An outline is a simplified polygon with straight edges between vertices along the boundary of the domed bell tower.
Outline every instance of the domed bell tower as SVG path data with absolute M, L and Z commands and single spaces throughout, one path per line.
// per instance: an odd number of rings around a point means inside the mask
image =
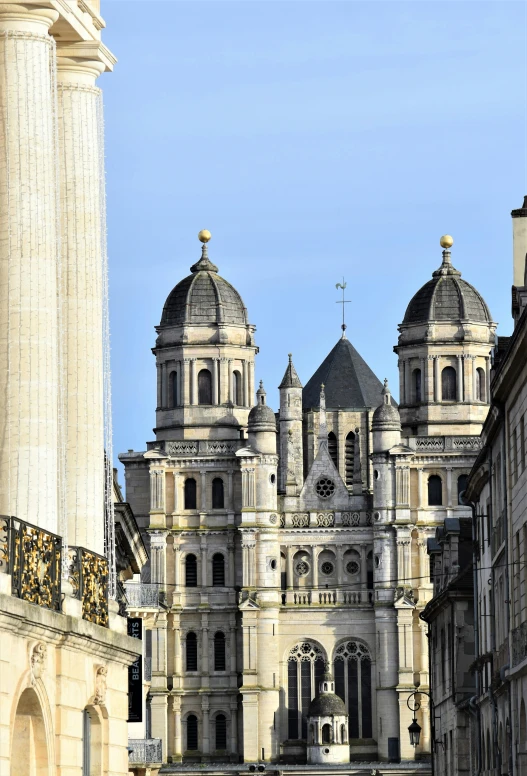
M 439 240 L 443 249 L 441 266 L 411 300 L 399 329 L 398 345 L 393 348 L 399 357 L 400 397 L 399 407 L 403 436 L 440 435 L 478 435 L 488 412 L 490 380 L 490 351 L 494 343 L 495 324 L 486 303 L 474 287 L 461 278 L 461 273 L 453 267 L 450 250 L 454 242 L 452 236 L 446 235 Z
M 254 357 L 257 350 L 254 340 L 255 327 L 249 323 L 246 308 L 238 292 L 218 274 L 218 267 L 209 259 L 207 247 L 212 234 L 204 229 L 197 235 L 202 244 L 202 256 L 190 269 L 192 273 L 176 285 L 167 298 L 160 323 L 156 329 L 158 336 L 153 351 L 156 357 L 157 379 L 156 441 L 192 439 L 239 439 L 243 429 L 247 427 L 248 414 L 254 400 Z

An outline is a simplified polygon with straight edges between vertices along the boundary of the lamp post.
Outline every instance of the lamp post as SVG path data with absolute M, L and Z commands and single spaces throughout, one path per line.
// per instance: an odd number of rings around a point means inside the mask
M 429 693 L 417 689 L 409 695 L 407 699 L 407 706 L 413 714 L 413 719 L 408 729 L 411 745 L 417 747 L 420 741 L 421 727 L 417 721 L 416 717 L 416 713 L 421 707 L 421 702 L 416 696 L 421 695 L 425 695 L 429 698 L 430 708 L 431 740 L 431 768 L 432 776 L 434 776 L 434 748 L 435 744 L 434 707 L 432 697 Z

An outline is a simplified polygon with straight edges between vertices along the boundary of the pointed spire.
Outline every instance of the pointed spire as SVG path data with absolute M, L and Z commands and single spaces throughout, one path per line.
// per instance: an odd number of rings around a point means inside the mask
M 325 392 L 325 387 L 322 383 L 320 393 L 320 399 L 319 432 L 318 437 L 319 445 L 319 449 L 323 446 L 327 447 L 328 436 L 327 427 L 326 411 Z
M 209 260 L 207 244 L 211 237 L 211 233 L 207 230 L 201 230 L 198 234 L 198 238 L 202 244 L 202 254 L 200 260 L 191 266 L 190 269 L 193 273 L 201 271 L 218 272 L 218 267 Z
M 289 362 L 285 372 L 283 379 L 279 386 L 279 389 L 286 388 L 302 388 L 302 385 L 292 361 L 292 354 L 290 353 L 288 354 Z

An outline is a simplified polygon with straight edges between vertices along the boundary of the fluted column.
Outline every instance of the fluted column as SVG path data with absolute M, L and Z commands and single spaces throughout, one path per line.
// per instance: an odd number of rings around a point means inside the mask
M 196 369 L 196 359 L 192 358 L 190 361 L 190 383 L 191 405 L 198 405 L 198 389 Z
M 463 358 L 460 354 L 457 357 L 457 400 L 461 403 L 464 399 L 464 386 L 463 363 Z
M 434 355 L 434 398 L 435 402 L 440 402 L 442 398 L 441 391 L 440 368 L 439 357 Z
M 60 337 L 63 344 L 64 415 L 66 458 L 66 496 L 69 542 L 103 553 L 104 449 L 103 363 L 104 217 L 104 187 L 103 150 L 101 146 L 102 106 L 101 92 L 95 85 L 96 78 L 105 70 L 105 64 L 97 59 L 94 51 L 88 60 L 81 46 L 73 44 L 58 47 L 57 56 L 58 128 L 61 219 L 61 285 L 62 331 Z M 161 382 L 161 406 L 165 406 L 162 367 Z
M 214 406 L 219 404 L 219 359 L 214 357 L 212 367 L 213 365 L 212 376 L 212 397 Z
M 295 548 L 290 545 L 287 549 L 287 563 L 286 567 L 287 575 L 287 588 L 292 590 L 294 585 L 293 570 L 293 559 Z
M 55 532 L 60 528 L 58 521 L 58 328 L 57 281 L 58 247 L 56 224 L 57 193 L 55 172 L 56 162 L 54 143 L 54 108 L 55 92 L 53 80 L 54 43 L 47 30 L 58 17 L 57 11 L 36 6 L 3 4 L 0 8 L 0 166 L 0 328 L 2 335 L 0 342 L 0 513 L 15 515 Z
M 250 406 L 249 397 L 249 365 L 247 361 L 243 361 L 243 404 L 245 407 Z

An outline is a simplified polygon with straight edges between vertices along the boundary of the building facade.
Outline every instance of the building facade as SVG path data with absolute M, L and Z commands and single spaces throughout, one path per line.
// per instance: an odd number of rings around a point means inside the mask
M 127 668 L 137 655 L 136 642 L 127 636 L 125 618 L 119 612 L 112 495 L 111 428 L 109 421 L 109 351 L 107 347 L 105 216 L 101 93 L 95 83 L 99 74 L 112 69 L 115 59 L 101 41 L 102 20 L 97 0 L 32 0 L 22 3 L 1 1 L 0 6 L 0 124 L 0 515 L 0 741 L 0 774 L 127 774 Z
M 239 294 L 222 278 L 207 254 L 208 233 L 202 233 L 202 257 L 167 297 L 154 350 L 158 377 L 155 439 L 144 452 L 129 451 L 119 456 L 125 467 L 127 498 L 150 541 L 151 565 L 142 585 L 154 588 L 153 606 L 141 608 L 152 634 L 152 676 L 149 698 L 152 737 L 162 739 L 164 763 L 265 762 L 306 763 L 309 743 L 308 710 L 327 667 L 348 715 L 349 761 L 415 761 L 430 757 L 429 711 L 424 695 L 419 717 L 424 733 L 415 751 L 407 731 L 413 716 L 406 703 L 417 682 L 426 691 L 429 686 L 427 630 L 419 616 L 433 593 L 425 544 L 445 518 L 462 519 L 471 513 L 458 499 L 479 449 L 479 434 L 488 410 L 489 358 L 495 327 L 485 302 L 451 264 L 451 238 L 445 238 L 441 267 L 409 303 L 397 345 L 402 396 L 399 408 L 347 338 L 345 332 L 304 388 L 290 357 L 280 385 L 280 412 L 271 411 L 262 382 L 255 394 L 255 331 Z M 137 602 L 148 596 L 136 590 Z

